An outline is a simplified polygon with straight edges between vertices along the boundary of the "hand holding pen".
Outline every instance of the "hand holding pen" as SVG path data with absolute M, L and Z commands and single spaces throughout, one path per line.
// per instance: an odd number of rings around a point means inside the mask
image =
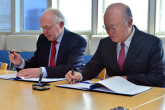
M 66 80 L 70 83 L 73 84 L 79 81 L 81 76 L 80 73 L 76 72 L 77 69 L 74 67 L 72 67 L 72 70 L 68 72 L 67 73 L 65 76 Z
M 15 54 L 13 53 L 18 53 L 19 54 L 21 52 L 11 51 L 7 53 Z
M 15 51 L 16 50 L 11 50 L 9 53 L 9 59 L 13 64 L 20 65 L 22 64 L 22 59 L 20 55 L 21 54 L 17 54 L 20 53 Z

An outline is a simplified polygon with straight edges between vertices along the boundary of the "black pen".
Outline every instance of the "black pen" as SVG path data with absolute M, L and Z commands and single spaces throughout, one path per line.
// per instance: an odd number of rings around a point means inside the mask
M 74 73 L 74 68 L 72 68 L 72 73 L 71 73 L 73 77 Z M 73 82 L 73 78 L 71 78 L 71 85 Z
M 43 74 L 41 72 L 39 79 L 39 85 L 41 85 L 41 82 Z
M 7 52 L 13 54 L 14 52 L 17 53 L 21 53 L 19 52 L 13 51 L 9 51 L 11 52 Z

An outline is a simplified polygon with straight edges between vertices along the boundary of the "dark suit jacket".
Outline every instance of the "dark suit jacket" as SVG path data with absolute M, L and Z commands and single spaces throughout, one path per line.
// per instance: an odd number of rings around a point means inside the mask
M 135 29 L 135 32 L 133 37 L 126 57 L 123 65 L 123 69 L 122 72 L 120 72 L 117 61 L 117 54 L 116 49 L 117 43 L 115 43 L 108 37 L 101 40 L 97 49 L 96 52 L 91 60 L 87 63 L 85 67 L 80 70 L 78 70 L 82 73 L 83 77 L 83 80 L 91 79 L 97 76 L 100 71 L 105 67 L 107 71 L 108 76 L 127 76 L 127 79 L 131 82 L 139 85 L 156 86 L 163 86 L 165 79 L 164 72 L 165 74 L 165 68 L 164 53 L 162 45 L 162 41 L 158 38 L 152 35 L 150 35 L 141 31 L 139 31 L 134 25 Z
M 51 42 L 47 40 L 47 39 L 44 34 L 41 34 L 38 39 L 37 44 L 37 49 L 35 52 L 33 57 L 32 58 L 25 61 L 25 68 L 29 68 L 44 67 L 46 68 L 48 76 L 46 77 L 54 77 L 56 78 L 65 77 L 65 75 L 68 71 L 72 69 L 72 65 L 73 66 L 78 69 L 79 68 L 80 68 L 83 63 L 83 56 L 85 52 L 87 42 L 86 41 L 83 37 L 77 34 L 71 32 L 66 29 L 64 29 L 64 34 L 62 39 L 60 45 L 57 57 L 56 66 L 49 67 L 48 65 L 49 59 L 50 50 L 51 46 Z

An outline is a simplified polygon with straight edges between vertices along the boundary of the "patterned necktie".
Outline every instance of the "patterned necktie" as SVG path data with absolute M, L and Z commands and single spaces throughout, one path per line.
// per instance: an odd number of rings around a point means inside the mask
M 56 49 L 55 45 L 59 42 L 56 41 L 54 41 L 52 42 L 51 55 L 50 62 L 50 66 L 55 66 L 55 59 Z
M 122 43 L 119 45 L 121 45 L 121 49 L 119 55 L 118 61 L 118 65 L 120 69 L 121 72 L 123 68 L 123 64 L 125 59 L 125 50 L 124 45 L 126 44 Z

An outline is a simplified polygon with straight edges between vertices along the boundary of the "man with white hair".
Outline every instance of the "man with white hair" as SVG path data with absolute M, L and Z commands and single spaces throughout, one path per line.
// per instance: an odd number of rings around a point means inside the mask
M 31 59 L 25 60 L 21 58 L 20 54 L 17 53 L 13 51 L 13 54 L 10 54 L 9 57 L 10 61 L 16 65 L 18 72 L 17 76 L 27 78 L 39 77 L 42 72 L 43 76 L 43 77 L 54 78 L 64 78 L 67 71 L 71 70 L 72 68 L 76 68 L 76 69 L 80 68 L 83 62 L 83 56 L 85 52 L 86 46 L 86 40 L 81 36 L 75 33 L 71 32 L 64 27 L 64 18 L 62 14 L 59 10 L 53 9 L 47 9 L 42 15 L 40 19 L 40 23 L 41 27 L 43 30 L 43 34 L 40 35 L 37 42 L 37 49 L 34 54 L 34 55 Z

